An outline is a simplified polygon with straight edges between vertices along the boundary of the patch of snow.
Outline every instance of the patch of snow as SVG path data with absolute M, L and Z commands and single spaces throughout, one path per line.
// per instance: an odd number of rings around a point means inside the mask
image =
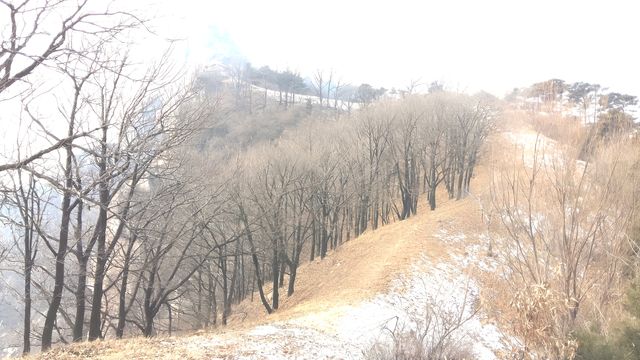
M 479 289 L 475 281 L 463 274 L 461 267 L 456 264 L 442 263 L 435 265 L 424 256 L 419 262 L 414 265 L 410 273 L 393 281 L 389 292 L 377 296 L 371 300 L 356 306 L 350 306 L 343 309 L 343 315 L 335 319 L 333 323 L 336 335 L 345 342 L 354 345 L 362 351 L 369 349 L 373 343 L 388 342 L 392 333 L 400 330 L 426 332 L 430 339 L 433 334 L 437 337 L 443 326 L 449 326 L 460 318 L 465 319 L 454 332 L 450 340 L 457 346 L 467 345 L 477 359 L 497 359 L 499 352 L 507 350 L 512 342 L 494 325 L 485 323 L 486 319 L 477 309 Z M 429 313 L 432 317 L 431 327 L 427 327 L 424 320 Z M 304 323 L 306 320 L 304 316 L 293 323 Z
M 504 333 L 485 316 L 479 306 L 479 284 L 465 271 L 472 266 L 485 272 L 494 272 L 499 267 L 496 259 L 486 256 L 486 249 L 489 239 L 486 235 L 469 236 L 460 232 L 441 228 L 436 233 L 437 238 L 458 248 L 464 247 L 465 255 L 452 255 L 449 260 L 435 262 L 426 256 L 419 258 L 408 273 L 393 280 L 388 291 L 369 300 L 356 305 L 335 307 L 321 312 L 310 313 L 294 319 L 257 326 L 247 332 L 234 333 L 223 338 L 210 339 L 197 345 L 208 349 L 231 348 L 232 358 L 245 360 L 294 358 L 299 359 L 364 359 L 364 354 L 375 343 L 381 344 L 390 343 L 393 333 L 414 331 L 426 335 L 424 344 L 428 347 L 430 339 L 438 338 L 445 327 L 454 325 L 455 329 L 449 338 L 449 346 L 454 349 L 467 349 L 476 359 L 487 360 L 497 359 L 519 343 L 514 338 Z
M 252 339 L 244 339 L 234 354 L 234 359 L 248 360 L 261 359 L 284 359 L 289 358 L 313 360 L 318 359 L 359 359 L 361 356 L 358 348 L 338 337 L 313 328 L 293 324 L 285 322 L 274 326 L 260 326 L 249 333 Z
M 534 164 L 538 166 L 553 166 L 553 164 L 561 162 L 560 151 L 559 153 L 557 142 L 541 134 L 533 132 L 512 132 L 508 131 L 503 133 L 506 138 L 515 145 L 521 153 L 525 165 L 530 168 L 534 168 Z
M 435 233 L 435 237 L 444 242 L 448 244 L 463 244 L 467 238 L 465 234 L 461 232 L 453 233 L 445 228 L 441 228 Z
M 435 237 L 446 244 L 457 245 L 464 248 L 464 255 L 450 254 L 454 261 L 464 269 L 474 266 L 478 269 L 485 272 L 496 272 L 499 266 L 498 262 L 495 258 L 488 256 L 488 247 L 491 240 L 487 234 L 482 234 L 473 237 L 475 241 L 468 241 L 466 234 L 460 232 L 454 233 L 444 228 L 441 228 L 436 232 Z
M 264 336 L 276 334 L 279 332 L 279 328 L 278 328 L 274 326 L 266 325 L 262 325 L 264 326 L 259 326 L 255 328 L 248 333 L 248 335 L 253 336 Z
M 238 359 L 242 360 L 273 359 L 289 359 L 293 358 L 305 360 L 326 359 L 362 359 L 361 353 L 356 347 L 331 334 L 307 326 L 297 325 L 286 322 L 281 322 L 271 325 L 261 325 L 248 332 L 236 332 L 226 333 L 211 337 L 207 336 L 193 337 L 183 344 L 188 350 L 198 354 L 207 354 L 210 359 Z

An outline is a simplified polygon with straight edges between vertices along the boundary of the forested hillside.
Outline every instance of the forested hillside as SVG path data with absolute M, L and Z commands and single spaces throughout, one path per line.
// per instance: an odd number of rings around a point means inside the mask
M 590 83 L 553 79 L 512 91 L 502 99 L 485 92 L 465 93 L 436 81 L 389 90 L 366 83 L 353 85 L 332 69 L 308 74 L 231 59 L 192 71 L 175 65 L 173 39 L 152 62 L 132 44 L 138 33 L 153 36 L 146 19 L 128 10 L 80 1 L 0 1 L 4 21 L 0 54 L 0 110 L 10 138 L 3 142 L 0 160 L 0 351 L 3 356 L 35 355 L 43 358 L 130 357 L 257 358 L 261 356 L 301 358 L 427 359 L 462 358 L 634 359 L 638 356 L 639 304 L 638 277 L 640 229 L 640 139 L 636 114 L 637 98 Z

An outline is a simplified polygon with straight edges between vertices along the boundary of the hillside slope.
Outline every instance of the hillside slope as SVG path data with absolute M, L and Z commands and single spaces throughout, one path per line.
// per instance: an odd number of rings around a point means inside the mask
M 324 259 L 305 264 L 300 268 L 295 295 L 282 299 L 280 310 L 267 317 L 256 296 L 253 302 L 247 301 L 234 308 L 234 314 L 227 328 L 201 332 L 192 335 L 167 338 L 112 340 L 59 348 L 43 356 L 49 359 L 90 358 L 105 359 L 167 359 L 179 357 L 187 359 L 268 359 L 290 358 L 303 359 L 359 359 L 376 342 L 388 342 L 392 333 L 399 334 L 402 329 L 425 330 L 425 319 L 431 319 L 428 335 L 434 337 L 447 326 L 455 328 L 447 342 L 474 358 L 483 359 L 500 358 L 518 346 L 517 339 L 509 336 L 505 325 L 496 321 L 499 317 L 486 306 L 484 289 L 499 272 L 496 260 L 488 255 L 489 239 L 479 198 L 488 193 L 493 153 L 510 148 L 526 148 L 521 140 L 531 138 L 532 131 L 526 129 L 514 130 L 493 135 L 484 163 L 480 165 L 472 185 L 472 195 L 460 201 L 446 200 L 446 194 L 441 194 L 438 209 L 432 212 L 422 208 L 417 216 L 368 232 L 344 245 Z

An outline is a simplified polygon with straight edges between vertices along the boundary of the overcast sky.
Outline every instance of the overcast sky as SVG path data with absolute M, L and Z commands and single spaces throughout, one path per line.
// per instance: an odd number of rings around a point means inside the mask
M 509 89 L 556 77 L 571 81 L 597 82 L 614 90 L 640 95 L 639 46 L 640 12 L 636 1 L 558 1 L 546 0 L 526 1 L 508 0 L 370 1 L 323 0 L 251 1 L 155 0 L 162 24 L 171 24 L 167 31 L 188 39 L 189 63 L 204 64 L 217 52 L 229 47 L 215 38 L 225 35 L 249 61 L 255 64 L 282 68 L 289 67 L 308 75 L 318 68 L 333 69 L 345 79 L 354 83 L 368 82 L 375 86 L 403 87 L 413 79 L 444 81 L 449 87 L 472 91 L 484 89 L 502 96 Z

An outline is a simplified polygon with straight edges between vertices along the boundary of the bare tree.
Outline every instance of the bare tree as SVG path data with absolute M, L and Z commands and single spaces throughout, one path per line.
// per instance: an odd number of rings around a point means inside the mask
M 242 195 L 237 190 L 235 193 L 234 200 L 235 204 L 238 209 L 238 215 L 242 225 L 244 228 L 244 234 L 250 246 L 250 252 L 255 273 L 255 277 L 258 287 L 260 299 L 268 314 L 272 314 L 273 310 L 264 293 L 263 282 L 264 282 L 258 256 L 258 252 L 254 238 L 254 227 L 249 222 L 246 205 Z
M 419 77 L 416 79 L 412 79 L 409 84 L 406 88 L 406 94 L 409 95 L 413 95 L 417 90 L 420 86 L 424 85 Z
M 6 199 L 6 205 L 16 209 L 18 213 L 17 219 L 7 215 L 3 216 L 3 221 L 13 228 L 12 232 L 17 236 L 14 240 L 13 249 L 17 249 L 21 256 L 22 274 L 24 278 L 23 301 L 23 354 L 27 354 L 31 351 L 32 313 L 32 279 L 41 237 L 39 230 L 45 227 L 44 216 L 49 199 L 47 191 L 38 186 L 36 178 L 30 174 L 26 174 L 18 169 L 13 180 L 13 188 L 10 193 L 13 196 Z
M 318 69 L 314 74 L 313 80 L 314 82 L 314 88 L 316 95 L 319 99 L 319 103 L 321 109 L 323 105 L 323 98 L 325 83 L 324 71 Z
M 63 194 L 60 211 L 61 215 L 60 232 L 58 238 L 58 248 L 54 251 L 52 246 L 49 242 L 49 238 L 44 238 L 48 246 L 54 253 L 56 261 L 55 272 L 55 283 L 51 301 L 47 313 L 42 334 L 42 342 L 41 346 L 43 351 L 47 350 L 51 347 L 53 330 L 62 298 L 62 294 L 64 286 L 65 266 L 65 260 L 68 249 L 69 232 L 71 213 L 78 202 L 71 203 L 74 176 L 73 167 L 73 150 L 72 141 L 64 145 L 65 156 Z M 81 98 L 81 94 L 88 79 L 93 73 L 94 69 L 89 66 L 89 70 L 79 76 L 70 76 L 73 86 L 73 98 L 72 103 L 68 117 L 68 127 L 67 136 L 68 138 L 73 136 L 77 126 L 76 122 L 78 113 L 83 106 Z
M 154 331 L 154 320 L 163 305 L 169 307 L 171 302 L 181 296 L 177 292 L 195 273 L 217 247 L 223 246 L 231 240 L 208 247 L 205 243 L 198 241 L 202 236 L 204 229 L 199 222 L 206 223 L 207 219 L 201 220 L 202 209 L 209 204 L 193 205 L 199 203 L 191 197 L 198 193 L 185 188 L 184 184 L 177 183 L 176 188 L 170 190 L 172 194 L 169 203 L 162 205 L 173 210 L 165 213 L 163 217 L 156 219 L 146 231 L 146 238 L 142 244 L 144 248 L 145 264 L 142 284 L 143 288 L 143 302 L 142 306 L 144 322 L 141 326 L 144 336 L 152 336 Z M 159 191 L 165 190 L 160 187 Z
M 522 332 L 529 346 L 537 346 L 560 359 L 567 350 L 570 332 L 576 328 L 581 310 L 589 303 L 602 311 L 601 300 L 609 298 L 616 280 L 625 246 L 625 234 L 630 218 L 629 204 L 621 183 L 620 175 L 628 170 L 627 165 L 612 156 L 582 162 L 569 152 L 559 155 L 545 153 L 542 143 L 538 141 L 530 162 L 524 160 L 495 174 L 492 186 L 493 206 L 510 241 L 500 246 L 499 251 L 512 273 L 514 292 L 521 310 L 534 311 L 527 303 L 546 304 L 540 311 L 555 311 L 551 316 L 532 317 L 523 313 L 531 321 L 538 319 L 541 323 L 523 325 L 522 329 L 547 329 L 537 334 Z
M 8 90 L 21 82 L 26 83 L 33 72 L 45 67 L 55 67 L 58 61 L 66 62 L 66 58 L 75 54 L 91 57 L 90 52 L 100 47 L 102 43 L 113 40 L 123 31 L 140 25 L 144 22 L 129 12 L 113 11 L 108 7 L 101 10 L 90 9 L 87 0 L 80 1 L 62 0 L 33 0 L 13 1 L 0 1 L 2 8 L 2 16 L 6 16 L 8 27 L 3 28 L 2 43 L 0 50 L 0 95 L 6 95 Z M 15 169 L 27 165 L 47 154 L 65 147 L 75 139 L 90 135 L 92 131 L 85 131 L 57 139 L 53 144 L 16 161 L 0 165 L 0 172 Z M 70 41 L 76 34 L 86 39 L 84 43 Z M 49 22 L 51 18 L 60 18 L 59 22 L 54 25 Z M 16 93 L 8 94 L 9 98 L 17 97 Z M 26 91 L 24 87 L 17 92 L 22 94 Z M 85 44 L 91 44 L 88 50 Z
M 424 114 L 415 103 L 409 102 L 405 104 L 406 108 L 398 111 L 393 127 L 392 136 L 393 136 L 391 149 L 394 163 L 394 173 L 397 178 L 398 189 L 400 193 L 401 206 L 399 209 L 394 203 L 394 208 L 398 219 L 403 220 L 417 213 L 417 207 L 419 191 L 419 170 L 420 162 L 417 155 L 418 123 L 423 121 Z
M 436 191 L 438 187 L 443 180 L 447 169 L 446 164 L 447 159 L 446 138 L 448 129 L 447 124 L 447 118 L 449 109 L 446 102 L 446 98 L 438 96 L 433 98 L 429 108 L 425 112 L 425 122 L 420 126 L 421 138 L 420 143 L 424 150 L 422 157 L 422 166 L 424 182 L 426 189 L 428 202 L 431 210 L 435 210 L 437 204 L 436 199 Z
M 350 85 L 348 84 L 343 82 L 342 79 L 338 79 L 335 86 L 333 90 L 334 96 L 334 109 L 338 111 L 338 100 L 340 99 L 341 95 L 341 90 L 346 87 Z
M 281 134 L 276 141 L 253 146 L 249 140 L 242 152 L 206 148 L 206 132 L 196 138 L 200 128 L 211 130 L 218 118 L 210 116 L 216 104 L 196 86 L 180 81 L 164 60 L 140 73 L 127 57 L 114 56 L 106 44 L 100 51 L 86 52 L 89 56 L 68 58 L 67 66 L 60 69 L 76 96 L 60 96 L 59 117 L 67 124 L 66 138 L 91 130 L 90 136 L 76 137 L 51 153 L 62 157 L 62 165 L 46 157 L 22 166 L 18 169 L 53 190 L 57 226 L 52 229 L 33 222 L 37 237 L 50 258 L 38 258 L 40 271 L 55 285 L 53 293 L 47 290 L 47 282 L 33 282 L 49 302 L 42 345 L 46 349 L 57 341 L 123 337 L 138 330 L 146 337 L 180 328 L 216 325 L 220 313 L 223 326 L 230 321 L 234 304 L 258 293 L 267 314 L 282 306 L 283 288 L 289 297 L 295 294 L 297 272 L 304 256 L 323 258 L 353 236 L 417 213 L 423 185 L 434 208 L 436 188 L 449 176 L 454 189 L 462 173 L 462 187 L 467 190 L 487 128 L 481 126 L 486 118 L 470 98 L 448 94 L 414 95 L 395 102 L 390 100 L 371 102 L 380 91 L 364 85 L 371 105 L 340 123 L 321 116 Z M 281 89 L 285 106 L 295 103 L 299 75 L 286 71 Z M 322 85 L 319 97 L 337 101 L 340 84 L 318 72 Z M 31 102 L 25 112 L 52 143 L 60 139 L 41 119 Z M 224 89 L 232 102 L 237 88 Z M 461 145 L 461 127 L 467 131 L 465 147 Z M 56 270 L 47 270 L 47 261 L 56 261 Z M 74 255 L 73 267 L 67 254 Z

